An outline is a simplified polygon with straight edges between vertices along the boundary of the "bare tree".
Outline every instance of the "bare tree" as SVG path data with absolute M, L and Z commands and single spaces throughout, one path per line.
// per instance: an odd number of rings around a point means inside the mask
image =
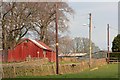
M 0 1 L 0 49 L 2 49 L 2 21 L 1 23 L 2 17 L 2 12 L 1 14 L 2 10 L 2 1 Z
M 3 6 L 3 10 L 2 15 L 3 13 L 2 22 L 2 35 L 3 45 L 3 49 L 8 48 L 6 49 L 10 49 L 13 48 L 16 44 L 17 43 L 18 43 L 21 38 L 26 34 L 30 27 L 31 23 L 31 19 L 32 19 L 31 15 L 31 11 L 28 11 L 27 4 L 28 3 L 17 3 L 14 2 L 10 3 L 2 3 L 4 4 Z
M 59 53 L 62 53 L 67 54 L 71 52 L 73 52 L 73 47 L 74 45 L 72 39 L 68 36 L 63 36 L 65 37 L 61 37 L 59 40 Z
M 2 25 L 2 47 L 6 52 L 7 53 L 7 50 L 10 49 L 14 48 L 17 43 L 26 35 L 28 31 L 36 31 L 38 34 L 40 38 L 40 40 L 48 44 L 50 44 L 52 39 L 54 39 L 54 36 L 50 36 L 52 35 L 49 33 L 54 33 L 55 29 L 53 28 L 55 28 L 54 23 L 55 25 L 55 3 L 49 2 L 51 3 L 46 2 L 42 2 L 38 3 L 34 2 L 33 3 L 27 2 L 20 2 L 22 3 L 16 2 L 3 2 L 2 9 L 2 21 L 1 19 Z M 59 8 L 57 9 L 61 9 L 63 10 L 58 10 L 59 17 L 58 22 L 59 20 L 59 33 L 67 31 L 68 27 L 67 23 L 69 20 L 66 16 L 67 13 L 71 14 L 75 12 L 69 7 L 67 3 L 63 2 L 59 2 Z
M 2 26 L 2 47 L 4 51 L 5 62 L 7 59 L 8 49 L 11 49 L 15 47 L 15 46 L 20 40 L 28 31 L 31 27 L 33 18 L 32 20 L 32 15 L 33 13 L 31 12 L 35 12 L 29 7 L 32 6 L 28 4 L 30 3 L 22 3 L 8 2 L 4 3 L 6 2 L 3 2 L 2 9 L 2 20 L 1 18 Z
M 42 10 L 41 12 L 37 11 L 39 12 L 37 13 L 39 17 L 38 16 L 38 20 L 34 22 L 35 26 L 34 24 L 33 29 L 34 30 L 40 35 L 40 40 L 48 44 L 50 43 L 47 43 L 51 41 L 50 40 L 48 36 L 49 36 L 50 29 L 53 29 L 52 33 L 55 29 L 54 30 L 55 26 L 55 12 L 56 14 L 55 9 L 55 4 L 57 4 L 53 2 L 51 3 L 43 2 L 45 3 L 41 3 L 39 8 L 38 10 Z M 58 5 L 59 6 L 58 9 L 58 15 L 59 19 L 58 17 L 59 30 L 60 32 L 64 32 L 67 31 L 68 27 L 68 24 L 67 24 L 69 20 L 66 15 L 67 13 L 71 14 L 75 12 L 72 10 L 73 9 L 69 7 L 67 3 L 61 2 L 59 2 Z M 39 3 L 38 4 L 39 6 Z
M 74 52 L 82 52 L 89 53 L 89 39 L 88 38 L 76 37 L 76 39 L 75 37 L 73 41 L 74 43 Z M 94 45 L 96 44 L 92 42 L 92 52 L 96 52 L 100 50 L 98 46 Z

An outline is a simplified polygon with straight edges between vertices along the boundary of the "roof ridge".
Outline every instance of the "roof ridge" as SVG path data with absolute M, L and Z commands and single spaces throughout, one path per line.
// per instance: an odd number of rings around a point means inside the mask
M 44 49 L 48 49 L 46 47 L 35 40 L 31 39 L 28 40 L 30 40 L 34 43 L 40 47 Z

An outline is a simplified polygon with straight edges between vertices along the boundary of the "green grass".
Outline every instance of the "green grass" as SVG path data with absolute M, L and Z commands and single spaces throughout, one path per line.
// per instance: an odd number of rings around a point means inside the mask
M 109 65 L 105 65 L 101 67 L 97 67 L 99 68 L 94 70 L 90 71 L 92 70 L 88 70 L 75 74 L 68 74 L 58 75 L 44 76 L 34 76 L 20 77 L 18 78 L 118 78 L 118 64 L 107 64 Z

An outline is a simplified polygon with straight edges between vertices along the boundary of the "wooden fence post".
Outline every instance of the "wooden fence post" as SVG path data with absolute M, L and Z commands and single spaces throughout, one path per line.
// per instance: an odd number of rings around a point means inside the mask
M 13 69 L 14 75 L 12 76 L 16 77 L 16 70 L 14 65 L 13 64 Z

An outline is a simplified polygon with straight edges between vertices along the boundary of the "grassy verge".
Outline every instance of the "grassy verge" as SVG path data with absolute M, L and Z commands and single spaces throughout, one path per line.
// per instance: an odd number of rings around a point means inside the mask
M 118 64 L 109 64 L 101 67 L 97 67 L 93 69 L 84 71 L 76 74 L 68 74 L 58 75 L 44 76 L 34 76 L 20 77 L 17 78 L 118 78 Z

